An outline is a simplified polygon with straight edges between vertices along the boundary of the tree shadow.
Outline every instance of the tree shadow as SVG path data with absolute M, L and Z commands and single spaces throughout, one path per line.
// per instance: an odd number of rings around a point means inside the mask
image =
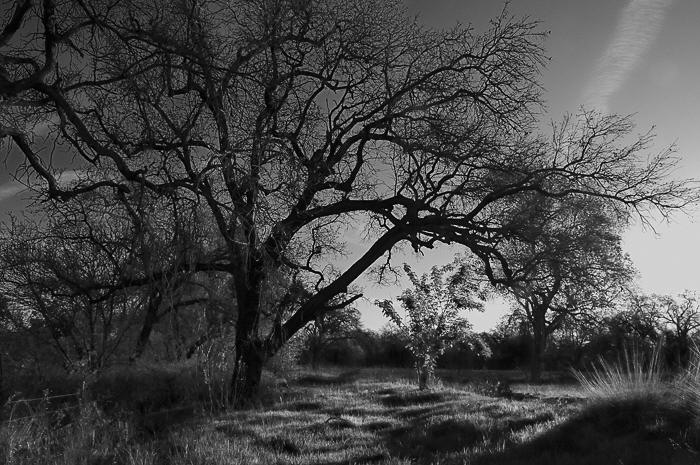
M 389 431 L 387 435 L 387 446 L 393 456 L 416 459 L 429 457 L 439 452 L 441 453 L 458 451 L 475 444 L 483 440 L 485 432 L 469 421 L 450 419 L 442 422 L 423 427 L 416 425 L 403 426 Z
M 407 392 L 401 392 L 393 394 L 388 394 L 380 399 L 381 403 L 388 407 L 404 407 L 430 403 L 444 402 L 445 401 L 454 399 L 456 397 L 448 393 L 424 391 L 409 391 Z
M 323 403 L 315 401 L 301 401 L 297 402 L 284 406 L 284 409 L 292 411 L 305 412 L 321 411 L 325 407 Z
M 356 381 L 359 378 L 360 370 L 352 370 L 335 375 L 317 374 L 313 374 L 302 376 L 296 380 L 296 384 L 303 386 L 321 386 L 340 385 Z
M 374 464 L 388 460 L 392 457 L 385 453 L 376 453 L 357 457 L 355 457 L 340 461 L 324 462 L 317 464 L 320 465 L 359 465 Z
M 675 406 L 664 406 L 645 399 L 627 399 L 618 401 L 612 401 L 590 406 L 574 417 L 524 443 L 508 446 L 499 453 L 486 453 L 476 457 L 470 462 L 474 465 L 522 465 L 535 463 L 539 465 L 630 464 L 680 465 L 700 463 L 700 457 L 695 450 L 698 444 L 688 445 L 687 438 L 693 427 L 694 420 L 688 410 Z M 508 436 L 505 431 L 497 431 L 487 437 L 490 442 Z M 528 426 L 527 422 L 516 425 L 510 424 L 505 428 Z M 697 429 L 693 435 L 697 438 Z

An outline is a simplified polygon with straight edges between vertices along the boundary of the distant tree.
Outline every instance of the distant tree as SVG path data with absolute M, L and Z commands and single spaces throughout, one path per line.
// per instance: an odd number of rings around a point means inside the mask
M 414 358 L 414 364 L 420 390 L 426 389 L 431 385 L 438 357 L 448 348 L 460 341 L 468 340 L 471 335 L 471 326 L 467 320 L 459 314 L 461 310 L 483 310 L 485 295 L 468 264 L 462 264 L 455 272 L 455 265 L 451 264 L 443 267 L 433 267 L 430 273 L 418 277 L 407 264 L 404 269 L 410 280 L 413 287 L 404 291 L 398 298 L 407 316 L 402 318 L 389 300 L 375 301 L 384 313 L 406 336 L 409 348 Z
M 651 296 L 635 293 L 630 293 L 625 300 L 623 310 L 616 312 L 607 319 L 607 324 L 611 333 L 615 336 L 617 349 L 624 349 L 623 344 L 644 345 L 652 345 L 656 343 L 661 335 L 659 329 L 659 311 L 658 300 Z
M 131 1 L 73 0 L 20 1 L 2 7 L 0 42 L 0 134 L 25 160 L 24 180 L 43 189 L 45 195 L 63 201 L 95 190 L 117 190 L 129 204 L 137 201 L 134 185 L 159 197 L 196 203 L 213 219 L 211 233 L 218 237 L 219 252 L 157 270 L 154 279 L 188 270 L 217 273 L 230 284 L 236 312 L 235 355 L 231 394 L 236 402 L 246 402 L 259 386 L 263 365 L 284 343 L 331 306 L 353 303 L 359 296 L 348 288 L 364 272 L 402 243 L 420 250 L 439 242 L 463 244 L 485 260 L 498 259 L 497 245 L 515 232 L 500 220 L 514 199 L 529 193 L 560 197 L 572 194 L 610 198 L 646 217 L 655 209 L 664 215 L 696 199 L 696 193 L 687 182 L 666 180 L 675 163 L 670 150 L 648 155 L 649 136 L 632 139 L 629 119 L 591 115 L 580 118 L 578 129 L 569 125 L 550 139 L 535 135 L 541 90 L 537 80 L 545 59 L 537 23 L 514 19 L 505 11 L 480 35 L 469 25 L 434 32 L 410 18 L 399 0 L 326 0 L 303 2 L 284 0 Z M 271 281 L 294 274 L 312 291 L 304 301 L 267 294 Z M 348 225 L 366 225 L 367 248 L 340 263 L 336 260 Z M 71 153 L 77 180 L 69 186 L 61 182 L 59 169 L 48 155 L 50 148 Z M 275 308 L 280 315 L 265 318 Z M 284 309 L 278 302 L 294 302 Z
M 668 295 L 630 293 L 628 300 L 628 309 L 616 316 L 625 322 L 625 329 L 628 334 L 642 341 L 648 340 L 655 344 L 663 336 L 665 345 L 670 352 L 670 362 L 678 368 L 687 366 L 690 354 L 693 335 L 700 331 L 700 301 L 696 292 L 686 291 L 675 297 Z
M 659 319 L 663 328 L 670 332 L 673 339 L 674 345 L 673 350 L 676 367 L 682 368 L 687 366 L 689 359 L 692 342 L 692 338 L 700 329 L 700 298 L 697 293 L 686 290 L 676 298 L 665 296 L 661 297 L 661 308 L 659 314 Z
M 317 371 L 319 360 L 321 359 L 323 352 L 331 346 L 342 341 L 347 341 L 358 337 L 362 327 L 359 311 L 354 308 L 329 311 L 318 316 L 316 320 L 305 328 L 304 343 L 304 348 L 308 355 L 313 369 Z
M 523 224 L 519 237 L 501 248 L 509 267 L 509 276 L 491 274 L 500 287 L 515 299 L 514 317 L 527 323 L 532 336 L 530 377 L 534 381 L 540 380 L 547 343 L 551 335 L 566 324 L 574 331 L 577 323 L 584 326 L 595 317 L 596 310 L 612 306 L 633 274 L 629 258 L 622 252 L 620 232 L 625 219 L 605 201 L 575 196 L 560 199 L 543 197 L 535 193 L 526 200 L 521 209 L 514 209 L 513 222 Z

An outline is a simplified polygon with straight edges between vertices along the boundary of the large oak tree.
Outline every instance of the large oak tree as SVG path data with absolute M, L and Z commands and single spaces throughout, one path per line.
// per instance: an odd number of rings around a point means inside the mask
M 649 136 L 629 141 L 632 126 L 626 119 L 586 116 L 576 128 L 567 127 L 551 140 L 532 136 L 540 100 L 538 77 L 545 59 L 541 46 L 543 36 L 536 23 L 514 19 L 504 11 L 483 33 L 462 25 L 446 31 L 428 30 L 407 15 L 399 2 L 366 0 L 154 0 L 146 2 L 131 0 L 19 0 L 7 7 L 0 30 L 0 134 L 23 154 L 29 178 L 41 181 L 48 196 L 64 200 L 98 189 L 112 189 L 128 201 L 135 185 L 176 202 L 192 202 L 209 212 L 222 247 L 186 269 L 230 275 L 237 308 L 233 391 L 238 401 L 252 395 L 258 386 L 262 366 L 290 337 L 323 312 L 347 305 L 359 297 L 347 289 L 364 271 L 399 244 L 408 243 L 418 250 L 440 242 L 461 242 L 486 261 L 494 258 L 507 270 L 497 245 L 516 233 L 506 210 L 522 194 L 603 196 L 646 215 L 657 208 L 662 214 L 685 205 L 695 195 L 685 183 L 666 180 L 674 161 L 669 151 L 648 155 Z M 358 224 L 366 227 L 366 249 L 333 268 L 327 264 L 342 249 L 342 233 Z M 71 184 L 60 183 L 47 146 L 73 153 L 79 178 Z M 267 294 L 271 282 L 288 275 L 305 283 L 305 297 Z M 560 143 L 574 134 L 583 136 L 574 143 Z M 160 274 L 179 273 L 178 267 L 160 270 Z

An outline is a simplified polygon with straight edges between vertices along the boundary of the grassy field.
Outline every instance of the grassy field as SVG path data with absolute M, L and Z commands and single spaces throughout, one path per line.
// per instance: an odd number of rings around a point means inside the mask
M 4 424 L 0 429 L 0 457 L 9 464 L 40 463 L 154 465 L 293 464 L 297 465 L 404 464 L 561 464 L 700 464 L 697 416 L 691 401 L 662 390 L 632 392 L 586 400 L 588 393 L 572 382 L 532 386 L 522 383 L 519 374 L 504 372 L 442 372 L 442 381 L 432 391 L 418 391 L 411 382 L 409 370 L 370 370 L 349 372 L 327 370 L 321 374 L 298 372 L 286 387 L 270 378 L 259 405 L 248 410 L 216 415 L 193 416 L 191 411 L 182 416 L 168 412 L 141 418 L 110 418 L 87 407 L 79 419 L 66 425 L 42 423 Z M 505 379 L 513 379 L 512 392 L 504 393 L 494 386 Z

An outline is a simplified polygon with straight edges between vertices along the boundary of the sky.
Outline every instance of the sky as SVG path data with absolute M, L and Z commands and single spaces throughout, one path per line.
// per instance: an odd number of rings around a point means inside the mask
M 634 116 L 639 132 L 645 132 L 654 125 L 658 135 L 655 146 L 660 149 L 675 142 L 681 162 L 677 176 L 700 178 L 700 70 L 700 28 L 696 26 L 700 17 L 700 0 L 511 0 L 509 9 L 515 16 L 525 16 L 541 21 L 542 30 L 550 32 L 544 44 L 550 60 L 541 77 L 547 106 L 543 119 L 557 121 L 567 112 L 575 113 L 582 104 L 607 112 Z M 640 273 L 639 286 L 646 292 L 675 294 L 687 289 L 700 289 L 697 269 L 700 265 L 700 225 L 691 215 L 679 215 L 669 224 L 658 224 L 655 231 L 636 225 L 625 235 L 624 245 Z M 485 30 L 489 20 L 500 13 L 504 4 L 496 0 L 405 0 L 405 7 L 427 25 L 437 28 L 451 27 L 457 22 L 474 25 L 476 30 Z M 378 328 L 387 322 L 371 302 L 375 299 L 395 298 L 401 291 L 400 286 L 380 287 L 366 279 L 361 282 L 366 298 L 359 305 L 366 327 Z M 11 181 L 8 173 L 0 164 L 0 222 L 21 204 L 21 187 Z M 397 257 L 396 262 L 407 261 L 418 271 L 424 271 L 434 264 L 444 264 L 452 260 L 455 250 L 448 247 L 440 247 L 422 257 L 409 254 Z M 486 330 L 494 326 L 508 308 L 502 301 L 489 304 L 486 313 L 468 315 L 477 331 Z M 349 239 L 361 245 L 358 235 Z
M 582 105 L 602 111 L 626 115 L 633 114 L 639 132 L 645 132 L 654 126 L 657 137 L 654 146 L 659 150 L 675 142 L 681 162 L 676 176 L 700 178 L 700 29 L 696 26 L 700 18 L 700 0 L 511 0 L 509 9 L 513 14 L 541 21 L 542 30 L 550 31 L 544 45 L 550 60 L 541 77 L 547 106 L 544 119 L 558 121 L 566 113 L 575 113 Z M 700 218 L 700 212 L 677 215 L 671 223 L 657 223 L 653 230 L 635 225 L 624 235 L 624 246 L 639 272 L 638 286 L 647 293 L 677 294 L 686 289 L 700 290 L 700 224 L 693 216 Z M 489 19 L 500 13 L 504 3 L 492 0 L 406 0 L 404 5 L 426 25 L 438 28 L 450 27 L 456 22 L 473 25 L 477 31 L 486 28 Z M 386 321 L 371 303 L 375 299 L 394 298 L 402 292 L 399 286 L 381 287 L 367 283 L 364 288 L 367 300 L 360 304 L 365 324 L 371 327 L 382 326 Z M 468 317 L 477 331 L 491 329 L 508 310 L 507 304 L 499 300 L 490 304 L 484 313 L 471 313 Z M 416 270 L 425 271 L 432 265 L 451 262 L 454 249 L 443 246 L 419 259 L 411 254 L 397 258 L 412 264 Z

